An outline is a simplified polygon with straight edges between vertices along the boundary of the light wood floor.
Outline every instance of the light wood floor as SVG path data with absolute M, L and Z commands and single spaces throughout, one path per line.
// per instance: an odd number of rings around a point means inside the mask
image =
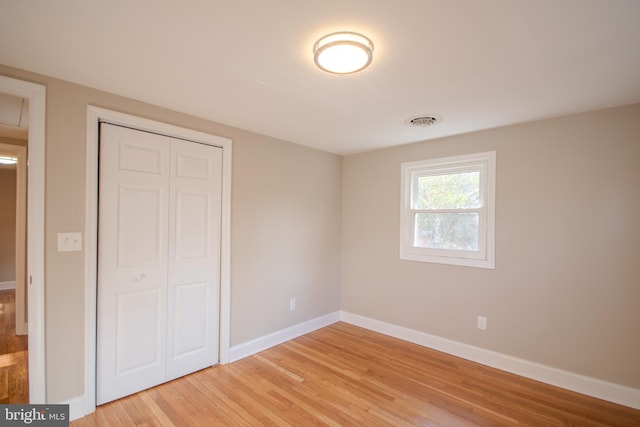
M 0 404 L 24 404 L 29 402 L 28 379 L 28 336 L 15 336 L 15 290 L 0 290 Z
M 337 323 L 229 365 L 212 367 L 126 398 L 99 407 L 95 413 L 70 424 L 74 427 L 97 426 L 235 426 L 285 425 L 306 426 L 322 425 L 337 426 L 499 426 L 503 425 L 552 426 L 640 426 L 640 411 L 570 392 L 428 349 L 344 323 Z

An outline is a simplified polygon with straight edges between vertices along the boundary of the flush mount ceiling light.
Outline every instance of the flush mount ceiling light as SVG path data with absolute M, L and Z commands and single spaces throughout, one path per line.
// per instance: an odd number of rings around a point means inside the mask
M 17 163 L 17 157 L 13 156 L 10 156 L 0 155 L 0 164 L 7 165 L 12 165 Z
M 314 61 L 318 67 L 328 72 L 338 74 L 348 74 L 357 72 L 367 67 L 372 62 L 373 45 L 371 41 L 366 37 L 360 34 L 352 32 L 337 32 L 326 35 L 316 42 L 313 49 L 314 53 Z

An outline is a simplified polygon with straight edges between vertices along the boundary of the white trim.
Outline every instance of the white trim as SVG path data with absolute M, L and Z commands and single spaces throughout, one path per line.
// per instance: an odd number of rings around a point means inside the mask
M 399 256 L 401 260 L 428 262 L 493 269 L 495 268 L 495 215 L 496 151 L 490 151 L 465 155 L 408 162 L 401 163 L 400 238 L 399 249 Z M 414 209 L 412 202 L 418 191 L 414 186 L 414 178 L 418 176 L 442 174 L 452 174 L 467 171 L 478 171 L 480 175 L 480 195 L 484 205 L 477 209 L 480 215 L 478 251 L 468 251 L 426 248 L 414 246 L 414 213 L 421 210 Z M 435 210 L 436 213 L 448 210 Z M 460 210 L 450 210 L 455 212 Z
M 219 363 L 228 363 L 229 358 L 230 332 L 230 245 L 232 143 L 230 139 L 105 109 L 93 106 L 87 106 L 87 124 L 85 238 L 85 373 L 84 414 L 94 413 L 96 406 L 95 380 L 96 376 L 96 319 L 97 241 L 98 190 L 98 152 L 99 120 L 111 123 L 217 146 L 223 148 L 223 159 L 221 257 L 220 328 Z
M 45 269 L 44 265 L 45 231 L 45 140 L 46 90 L 45 86 L 0 75 L 0 92 L 7 93 L 29 99 L 29 113 L 28 160 L 27 221 L 28 225 L 27 250 L 28 279 L 29 285 L 28 296 L 28 319 L 29 333 L 28 337 L 29 355 L 29 400 L 31 404 L 41 404 L 46 403 L 45 336 L 44 314 L 45 306 Z
M 563 370 L 481 348 L 418 331 L 343 311 L 340 316 L 342 321 L 417 344 L 502 370 L 576 392 L 630 407 L 640 409 L 640 390 Z
M 340 312 L 334 312 L 293 326 L 292 326 L 241 344 L 231 347 L 230 352 L 230 361 L 234 362 L 285 342 L 340 321 Z
M 223 182 L 222 191 L 221 233 L 220 276 L 221 283 L 220 296 L 220 328 L 219 363 L 224 364 L 229 362 L 230 337 L 231 323 L 231 221 L 232 157 L 232 140 L 225 140 L 229 142 L 223 145 L 223 165 L 222 178 Z
M 9 290 L 16 289 L 16 281 L 2 281 L 4 282 L 0 282 L 0 291 L 3 290 Z
M 80 396 L 57 403 L 59 404 L 64 404 L 69 405 L 69 421 L 73 421 L 88 415 L 88 414 L 84 412 L 84 408 L 85 396 Z
M 334 312 L 284 329 L 227 349 L 228 358 L 227 363 L 234 362 L 290 340 L 340 321 L 341 312 Z M 87 404 L 91 398 L 95 402 L 95 390 L 91 396 L 86 391 L 84 396 L 80 396 L 60 403 L 70 405 L 70 421 L 81 418 L 95 411 L 95 403 L 92 406 Z

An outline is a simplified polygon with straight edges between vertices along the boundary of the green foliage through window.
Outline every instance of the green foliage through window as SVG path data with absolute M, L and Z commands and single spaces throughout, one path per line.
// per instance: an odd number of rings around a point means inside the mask
M 475 171 L 443 174 L 429 174 L 416 177 L 417 196 L 414 200 L 414 209 L 422 211 L 415 214 L 414 243 L 415 247 L 442 249 L 478 251 L 478 228 L 479 216 L 478 212 L 454 212 L 459 210 L 472 209 L 477 209 L 481 207 L 480 191 L 480 171 Z
M 495 151 L 407 162 L 401 164 L 401 191 L 402 197 L 401 212 L 400 259 L 485 268 L 495 268 L 495 181 L 496 155 Z
M 449 209 L 476 208 L 481 207 L 479 185 L 480 174 L 477 170 L 473 172 L 467 172 L 451 174 L 433 175 L 420 176 L 417 178 L 418 192 L 417 204 L 413 208 L 420 209 Z
M 417 247 L 442 249 L 478 251 L 478 223 L 479 217 L 478 213 L 418 213 L 416 216 L 415 237 L 414 244 Z

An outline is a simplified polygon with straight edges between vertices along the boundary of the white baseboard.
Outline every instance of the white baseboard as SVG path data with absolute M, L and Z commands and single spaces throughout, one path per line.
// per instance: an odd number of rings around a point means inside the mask
M 232 347 L 229 351 L 229 363 L 234 362 L 290 340 L 337 322 L 342 321 L 439 351 L 549 384 L 640 410 L 640 390 L 566 371 L 462 343 L 426 333 L 395 325 L 347 312 L 342 311 L 328 314 Z M 81 396 L 60 403 L 70 405 L 70 420 L 79 419 L 92 412 L 85 409 L 85 396 Z
M 16 287 L 16 282 L 14 281 L 3 281 L 5 282 L 0 282 L 0 290 L 6 290 L 15 289 Z
M 231 347 L 229 351 L 229 361 L 234 362 L 295 338 L 311 332 L 339 321 L 341 316 L 340 312 L 334 312 L 293 326 L 264 336 L 235 346 Z
M 340 320 L 340 312 L 334 312 L 293 326 L 250 341 L 230 348 L 229 355 L 229 362 L 231 363 L 292 339 L 337 322 Z M 88 410 L 85 396 L 81 396 L 60 403 L 70 405 L 70 420 L 72 421 L 83 417 L 95 411 L 95 405 L 92 409 Z
M 422 332 L 399 326 L 343 311 L 340 317 L 342 321 L 374 331 L 450 354 L 479 363 L 559 387 L 640 410 L 640 390 L 563 370 L 525 360 Z
M 77 397 L 57 403 L 62 404 L 69 404 L 69 416 L 70 420 L 68 421 L 73 421 L 77 419 L 81 418 L 88 414 L 85 410 L 85 396 Z

